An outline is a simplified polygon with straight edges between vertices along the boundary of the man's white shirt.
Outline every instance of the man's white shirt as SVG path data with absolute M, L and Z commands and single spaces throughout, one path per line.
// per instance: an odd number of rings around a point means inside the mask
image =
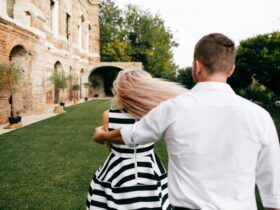
M 264 207 L 280 208 L 280 148 L 276 128 L 268 112 L 259 106 L 235 94 L 228 84 L 215 82 L 203 82 L 197 84 L 194 88 L 182 95 L 162 103 L 150 112 L 138 122 L 133 125 L 122 128 L 121 133 L 125 144 L 133 146 L 158 141 L 162 136 L 165 140 L 169 154 L 168 173 L 169 198 L 172 205 L 205 210 L 257 210 L 254 191 L 257 182 Z

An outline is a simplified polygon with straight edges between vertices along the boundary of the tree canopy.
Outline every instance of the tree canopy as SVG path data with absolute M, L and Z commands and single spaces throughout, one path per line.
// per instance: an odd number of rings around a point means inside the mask
M 234 88 L 243 88 L 248 87 L 251 83 L 253 78 L 266 87 L 276 93 L 280 95 L 280 32 L 276 32 L 267 34 L 260 35 L 241 41 L 239 46 L 237 50 L 236 65 L 236 70 L 233 76 L 229 81 Z
M 102 61 L 127 61 L 142 62 L 146 70 L 156 77 L 161 77 L 169 79 L 175 79 L 177 66 L 174 64 L 172 49 L 177 46 L 177 45 L 170 30 L 164 26 L 164 22 L 159 15 L 154 15 L 147 11 L 142 10 L 135 6 L 129 4 L 123 11 L 111 0 L 103 0 L 101 3 L 100 22 L 101 38 L 101 57 Z
M 192 73 L 192 67 L 189 67 L 185 68 L 179 69 L 177 79 L 177 81 L 185 86 L 186 88 L 191 89 L 194 85 L 195 83 L 193 82 Z

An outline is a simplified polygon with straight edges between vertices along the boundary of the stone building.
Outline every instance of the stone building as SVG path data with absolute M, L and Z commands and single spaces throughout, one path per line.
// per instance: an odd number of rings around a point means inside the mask
M 73 75 L 68 88 L 64 95 L 66 100 L 71 101 L 75 94 L 81 99 L 90 94 L 89 97 L 100 97 L 111 94 L 111 88 L 113 79 L 118 71 L 133 68 L 142 68 L 142 63 L 104 63 L 100 62 L 99 46 L 99 14 L 100 4 L 99 0 L 0 0 L 0 62 L 5 63 L 14 62 L 18 63 L 24 70 L 23 77 L 20 83 L 20 89 L 16 94 L 15 101 L 15 110 L 21 113 L 41 112 L 50 104 L 58 103 L 58 91 L 48 78 L 56 71 L 63 71 L 68 75 Z M 0 123 L 6 122 L 10 111 L 8 97 L 0 88 Z M 95 85 L 88 90 L 83 84 L 90 81 Z M 78 90 L 73 91 L 75 84 Z

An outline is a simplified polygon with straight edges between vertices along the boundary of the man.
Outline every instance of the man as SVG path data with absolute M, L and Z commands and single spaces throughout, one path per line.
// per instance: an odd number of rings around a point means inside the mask
M 118 129 L 111 132 L 106 132 L 98 128 L 94 136 L 95 141 L 101 142 L 105 140 L 122 143 L 133 146 L 157 141 L 161 136 L 165 139 L 168 151 L 169 159 L 168 167 L 169 197 L 171 204 L 177 209 L 224 210 L 257 210 L 254 191 L 257 183 L 263 204 L 267 210 L 280 210 L 280 148 L 276 129 L 269 113 L 257 105 L 235 94 L 227 83 L 227 78 L 231 76 L 234 71 L 235 51 L 234 43 L 228 38 L 221 34 L 210 34 L 203 37 L 195 46 L 193 68 L 193 78 L 197 85 L 185 94 L 163 103 L 158 107 L 154 109 L 138 122 L 133 125 Z M 121 134 L 121 138 L 114 138 Z

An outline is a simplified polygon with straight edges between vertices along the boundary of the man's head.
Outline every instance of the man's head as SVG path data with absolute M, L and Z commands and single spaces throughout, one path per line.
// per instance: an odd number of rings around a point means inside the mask
M 224 35 L 219 33 L 212 33 L 201 38 L 198 42 L 195 47 L 194 53 L 193 72 L 193 78 L 195 82 L 215 80 L 225 82 L 227 78 L 231 76 L 234 70 L 235 64 L 234 66 L 235 60 L 235 49 L 234 42 L 230 39 Z

